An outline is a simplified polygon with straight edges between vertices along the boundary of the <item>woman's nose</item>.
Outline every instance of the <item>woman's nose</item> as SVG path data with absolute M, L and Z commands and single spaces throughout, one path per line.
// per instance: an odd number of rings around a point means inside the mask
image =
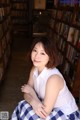
M 35 57 L 38 58 L 39 58 L 40 54 L 39 56 L 39 53 L 36 53 Z

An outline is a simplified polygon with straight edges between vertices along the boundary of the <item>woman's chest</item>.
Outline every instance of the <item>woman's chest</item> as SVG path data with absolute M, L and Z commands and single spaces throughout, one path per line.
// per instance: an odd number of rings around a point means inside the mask
M 47 80 L 48 79 L 44 79 L 41 77 L 36 77 L 38 78 L 34 77 L 34 88 L 38 95 L 41 99 L 44 99 L 46 86 Z

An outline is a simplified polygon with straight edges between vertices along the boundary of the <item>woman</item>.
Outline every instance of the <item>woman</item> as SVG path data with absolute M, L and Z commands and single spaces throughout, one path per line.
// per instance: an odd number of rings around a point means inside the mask
M 32 45 L 30 55 L 33 66 L 31 70 L 29 79 L 27 84 L 23 85 L 21 88 L 21 89 L 24 94 L 24 100 L 18 103 L 12 115 L 11 120 L 80 120 L 80 111 L 79 111 L 74 98 L 68 88 L 64 79 L 62 75 L 56 67 L 57 67 L 59 63 L 58 60 L 58 56 L 56 52 L 55 46 L 53 45 L 52 41 L 48 40 L 48 38 L 47 37 L 43 37 L 41 38 L 36 38 Z

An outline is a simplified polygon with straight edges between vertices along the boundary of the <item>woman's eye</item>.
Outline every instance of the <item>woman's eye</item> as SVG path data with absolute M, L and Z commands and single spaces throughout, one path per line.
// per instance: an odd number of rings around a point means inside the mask
M 45 55 L 45 53 L 40 53 L 43 55 Z
M 36 52 L 36 49 L 33 49 L 34 52 Z

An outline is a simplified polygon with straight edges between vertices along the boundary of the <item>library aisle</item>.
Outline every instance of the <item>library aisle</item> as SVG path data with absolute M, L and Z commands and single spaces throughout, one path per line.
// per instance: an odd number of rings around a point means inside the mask
M 8 111 L 9 113 L 9 115 L 10 117 L 14 109 L 18 102 L 19 101 L 23 99 L 23 96 L 21 92 L 21 86 L 25 83 L 26 83 L 28 78 L 29 72 L 29 64 L 26 63 L 26 59 L 27 59 L 26 57 L 28 49 L 29 49 L 29 45 L 28 41 L 31 41 L 27 38 L 24 38 L 24 39 L 20 37 L 19 39 L 15 39 L 13 42 L 12 51 L 12 55 L 8 66 L 7 71 L 5 75 L 5 79 L 3 80 L 2 81 L 0 85 L 0 112 L 3 111 Z

